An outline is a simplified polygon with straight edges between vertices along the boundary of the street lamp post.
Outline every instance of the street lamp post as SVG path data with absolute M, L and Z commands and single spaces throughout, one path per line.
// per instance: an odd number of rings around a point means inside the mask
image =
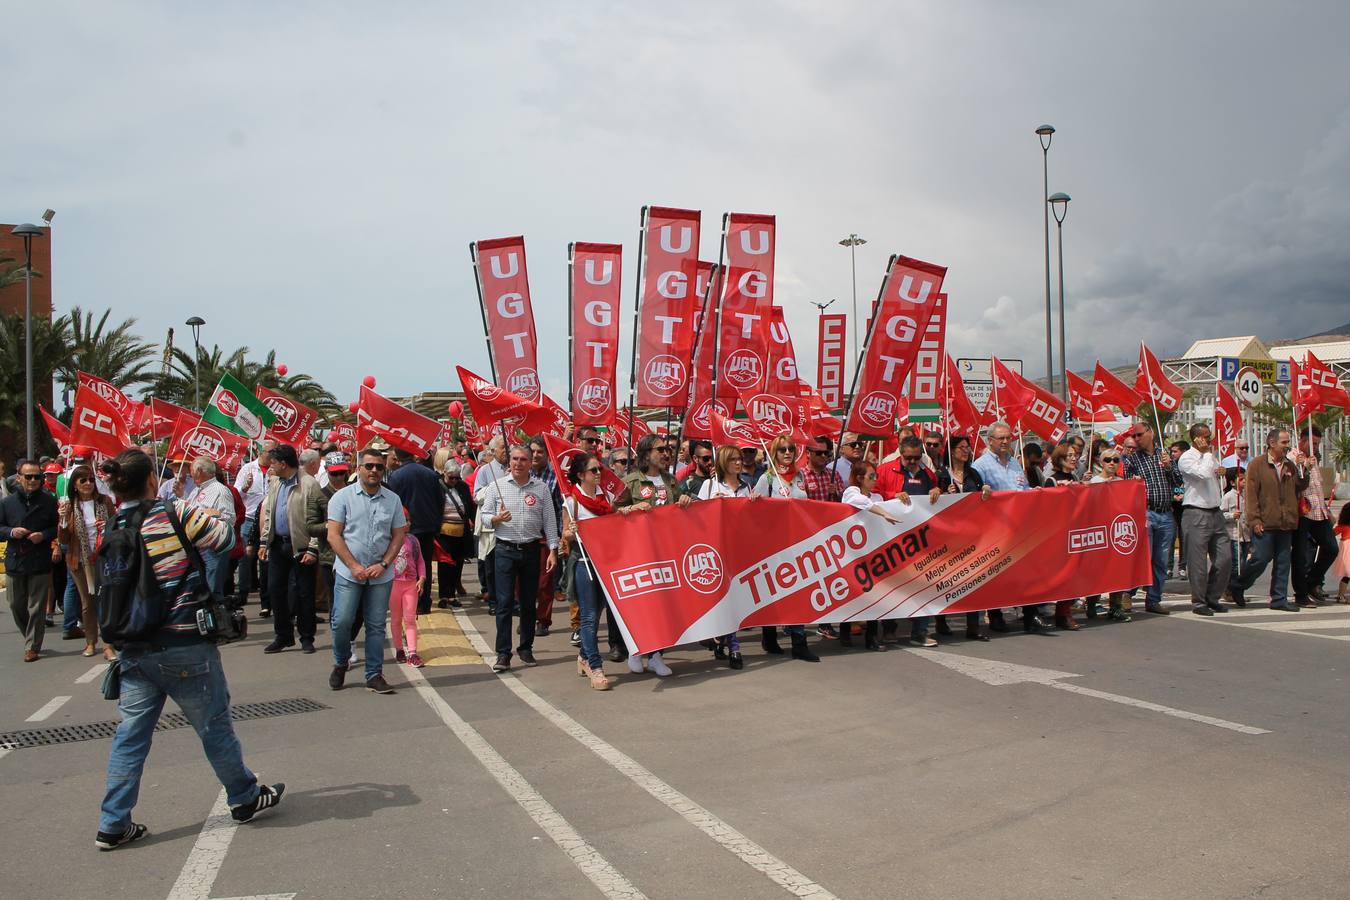
M 858 356 L 861 350 L 858 339 L 858 321 L 856 266 L 856 247 L 863 245 L 868 242 L 852 232 L 848 237 L 839 241 L 839 245 L 850 248 L 852 269 L 852 308 L 854 341 L 853 346 L 853 352 L 856 367 Z
M 1057 226 L 1057 244 L 1059 287 L 1059 347 L 1061 379 L 1061 396 L 1067 408 L 1068 404 L 1066 355 L 1066 338 L 1062 225 L 1067 213 L 1067 206 L 1071 198 L 1066 193 L 1058 192 L 1048 197 L 1048 203 L 1053 211 Z
M 200 365 L 200 345 L 199 340 L 200 328 L 207 323 L 200 316 L 193 316 L 187 320 L 185 324 L 191 327 L 194 340 L 194 404 L 197 411 L 201 411 L 200 396 L 200 383 L 199 379 Z
M 34 394 L 32 348 L 32 255 L 31 242 L 34 237 L 41 237 L 43 233 L 41 228 L 30 223 L 22 223 L 11 230 L 12 235 L 22 237 L 25 251 L 25 328 L 26 438 L 26 457 L 30 460 L 34 458 Z
M 1046 206 L 1043 210 L 1044 226 L 1045 292 L 1046 371 L 1048 388 L 1053 394 L 1054 390 L 1054 372 L 1052 354 L 1051 291 L 1049 228 L 1048 152 L 1055 129 L 1052 125 L 1044 124 L 1035 129 L 1043 151 L 1043 202 Z

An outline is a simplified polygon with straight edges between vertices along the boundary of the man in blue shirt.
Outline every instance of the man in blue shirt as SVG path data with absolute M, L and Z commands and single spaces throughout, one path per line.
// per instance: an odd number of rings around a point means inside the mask
M 328 504 L 328 540 L 335 555 L 332 624 L 334 666 L 329 679 L 330 689 L 341 690 L 351 653 L 351 626 L 357 614 L 363 617 L 365 629 L 365 677 L 367 689 L 377 693 L 393 693 L 382 673 L 385 622 L 394 573 L 392 567 L 409 528 L 399 496 L 381 484 L 386 468 L 383 452 L 368 447 L 360 453 L 358 481 L 334 493 Z
M 986 438 L 987 449 L 973 464 L 973 468 L 993 491 L 1022 491 L 1030 489 L 1026 471 L 1022 463 L 1012 454 L 1012 428 L 1005 422 L 996 422 L 989 426 Z M 1050 627 L 1040 618 L 1038 604 L 1022 606 L 1023 627 L 1026 632 L 1046 632 Z M 1007 628 L 1001 609 L 990 609 L 989 614 L 990 628 L 995 631 L 1006 632 Z

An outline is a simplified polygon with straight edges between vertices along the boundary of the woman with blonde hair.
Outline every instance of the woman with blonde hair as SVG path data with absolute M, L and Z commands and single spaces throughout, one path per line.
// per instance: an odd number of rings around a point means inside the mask
M 755 485 L 754 493 L 761 496 L 779 499 L 807 499 L 803 477 L 797 467 L 798 459 L 798 449 L 790 434 L 781 434 L 772 440 L 769 447 L 769 466 Z M 807 644 L 804 625 L 799 624 L 784 626 L 792 642 L 792 658 L 810 662 L 818 662 L 820 658 L 810 650 Z M 778 642 L 776 625 L 761 628 L 761 646 L 766 653 L 781 656 L 784 652 Z
M 698 500 L 708 500 L 739 497 L 753 499 L 758 499 L 760 495 L 749 490 L 740 477 L 745 467 L 740 449 L 731 445 L 724 445 L 716 449 L 715 470 L 714 477 L 705 482 L 699 491 Z M 738 670 L 744 667 L 737 633 L 734 631 L 719 638 L 717 654 L 720 659 L 724 650 L 727 655 L 730 668 Z
M 96 653 L 98 641 L 98 615 L 95 607 L 98 579 L 97 553 L 106 524 L 116 511 L 112 499 L 98 491 L 93 470 L 85 464 L 74 468 L 67 480 L 67 493 L 58 500 L 58 540 L 53 545 L 53 562 L 59 562 L 60 547 L 66 547 L 65 562 L 80 602 L 82 629 L 86 644 L 82 656 L 89 657 Z M 109 661 L 116 658 L 113 648 L 106 645 L 104 655 Z

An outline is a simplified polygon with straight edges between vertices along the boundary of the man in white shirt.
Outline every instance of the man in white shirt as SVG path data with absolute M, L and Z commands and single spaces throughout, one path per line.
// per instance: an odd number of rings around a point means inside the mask
M 271 465 L 271 449 L 275 442 L 269 440 L 264 442 L 258 457 L 242 466 L 233 485 L 243 498 L 246 514 L 245 522 L 240 530 L 240 540 L 247 547 L 252 547 L 252 538 L 259 525 L 257 516 L 259 508 L 267 493 L 268 481 L 268 471 Z M 238 601 L 241 606 L 246 602 L 254 584 L 258 585 L 261 610 L 264 616 L 270 614 L 271 605 L 265 562 L 258 562 L 250 549 L 249 554 L 241 558 L 237 574 Z
M 1228 585 L 1231 567 L 1231 547 L 1221 510 L 1225 468 L 1214 455 L 1210 427 L 1198 422 L 1189 429 L 1191 447 L 1180 455 L 1177 463 L 1184 489 L 1181 524 L 1192 596 L 1193 613 L 1206 617 L 1227 610 L 1221 599 Z
M 231 535 L 235 532 L 235 511 L 233 495 L 227 486 L 216 478 L 217 464 L 211 460 L 203 457 L 195 460 L 191 466 L 192 478 L 196 486 L 185 498 L 188 508 L 199 507 L 208 510 L 213 515 L 229 523 Z M 205 569 L 208 583 L 214 593 L 223 596 L 228 571 L 230 552 L 235 544 L 232 539 L 226 547 L 216 550 L 200 550 Z

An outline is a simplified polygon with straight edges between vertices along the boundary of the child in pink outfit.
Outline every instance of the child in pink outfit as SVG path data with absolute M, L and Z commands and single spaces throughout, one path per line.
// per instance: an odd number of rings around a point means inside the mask
M 397 661 L 419 668 L 425 664 L 416 651 L 417 641 L 416 620 L 418 599 L 426 574 L 418 539 L 409 533 L 394 562 L 394 575 L 389 602 L 392 638 Z M 403 650 L 406 632 L 407 653 Z

